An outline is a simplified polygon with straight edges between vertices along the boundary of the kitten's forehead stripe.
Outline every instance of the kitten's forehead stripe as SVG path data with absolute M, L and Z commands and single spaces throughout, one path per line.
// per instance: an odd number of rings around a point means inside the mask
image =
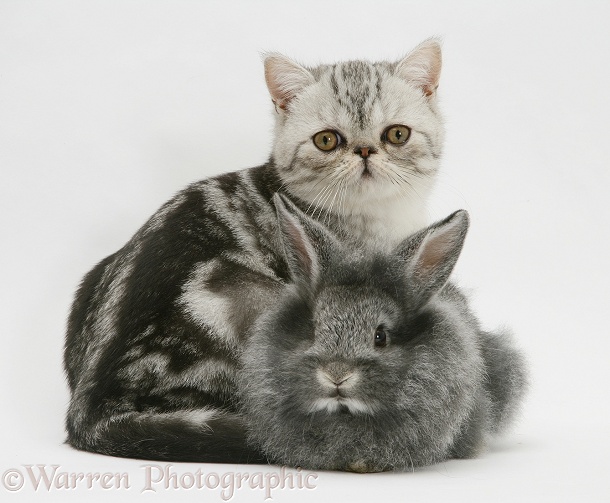
M 361 61 L 352 61 L 331 66 L 330 84 L 334 94 L 339 104 L 348 111 L 350 115 L 362 130 L 367 126 L 375 101 L 379 99 L 381 87 L 381 77 L 379 69 L 369 63 Z
M 377 79 L 375 82 L 375 99 L 379 99 L 381 95 L 381 73 L 379 72 L 379 68 L 376 64 L 375 67 L 375 77 L 376 75 Z
M 336 99 L 341 107 L 346 107 L 346 106 L 342 98 L 342 93 L 340 92 L 339 85 L 336 78 L 335 73 L 335 69 L 333 66 L 333 70 L 330 76 L 330 80 L 332 89 Z

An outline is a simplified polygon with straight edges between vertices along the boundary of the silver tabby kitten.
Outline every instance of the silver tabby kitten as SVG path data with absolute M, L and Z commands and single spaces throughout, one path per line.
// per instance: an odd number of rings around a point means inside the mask
M 67 419 L 68 441 L 74 448 L 118 456 L 177 461 L 222 462 L 261 462 L 266 456 L 245 442 L 246 434 L 236 398 L 236 371 L 246 332 L 290 278 L 282 248 L 272 195 L 278 192 L 353 246 L 386 250 L 426 224 L 425 202 L 436 173 L 444 135 L 435 97 L 442 63 L 439 43 L 429 39 L 397 63 L 353 61 L 307 69 L 276 53 L 265 59 L 265 75 L 276 113 L 275 141 L 270 161 L 263 166 L 222 175 L 192 184 L 167 203 L 120 250 L 103 260 L 85 276 L 77 293 L 69 319 L 64 358 L 71 394 Z

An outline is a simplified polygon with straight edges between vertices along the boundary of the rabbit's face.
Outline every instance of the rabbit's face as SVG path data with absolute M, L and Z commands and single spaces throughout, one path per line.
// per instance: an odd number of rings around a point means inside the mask
M 299 404 L 300 412 L 306 415 L 335 416 L 343 417 L 352 416 L 366 421 L 366 416 L 375 416 L 396 402 L 406 370 L 408 359 L 403 357 L 404 348 L 397 338 L 404 339 L 400 314 L 401 310 L 397 302 L 381 291 L 367 287 L 359 288 L 336 286 L 323 290 L 318 296 L 312 314 L 311 335 L 300 343 L 298 365 L 288 359 L 278 363 L 290 376 L 294 402 Z
M 281 324 L 274 322 L 273 326 L 282 326 L 282 330 L 266 334 L 266 364 L 274 375 L 272 391 L 281 410 L 288 416 L 322 424 L 336 425 L 342 423 L 358 428 L 371 422 L 400 417 L 424 417 L 432 411 L 441 415 L 472 395 L 471 384 L 480 371 L 480 362 L 476 360 L 475 334 L 465 326 L 456 326 L 454 320 L 460 315 L 447 309 L 435 309 L 433 300 L 429 308 L 410 315 L 404 299 L 392 297 L 390 289 L 380 289 L 365 285 L 335 286 L 324 287 L 317 295 L 313 305 L 292 310 L 279 309 L 287 315 Z

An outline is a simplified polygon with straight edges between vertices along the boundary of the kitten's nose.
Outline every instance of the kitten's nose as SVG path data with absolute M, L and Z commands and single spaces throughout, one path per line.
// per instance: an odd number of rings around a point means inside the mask
M 370 154 L 374 154 L 378 151 L 373 147 L 364 147 L 358 146 L 354 149 L 354 153 L 358 154 L 359 155 L 363 158 L 367 158 Z

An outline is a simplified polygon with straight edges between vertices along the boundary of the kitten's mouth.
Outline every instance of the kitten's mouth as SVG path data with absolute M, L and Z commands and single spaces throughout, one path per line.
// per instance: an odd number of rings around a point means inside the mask
M 364 163 L 364 168 L 361 174 L 361 178 L 365 179 L 373 177 L 372 172 L 371 172 L 365 158 Z

